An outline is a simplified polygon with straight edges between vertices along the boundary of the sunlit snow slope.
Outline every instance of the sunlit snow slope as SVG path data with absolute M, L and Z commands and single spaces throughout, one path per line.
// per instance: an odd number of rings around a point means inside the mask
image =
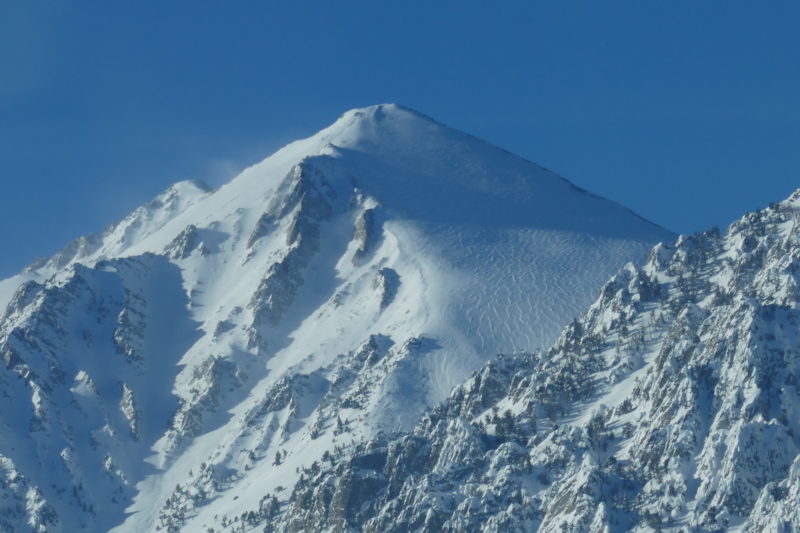
M 558 341 L 546 352 L 497 356 L 452 391 L 449 398 L 427 413 L 411 432 L 377 436 L 303 471 L 288 501 L 270 499 L 238 517 L 238 523 L 267 532 L 451 533 L 455 532 L 618 533 L 693 532 L 786 533 L 800 531 L 800 201 L 800 189 L 785 200 L 744 216 L 722 232 L 717 229 L 678 238 L 674 245 L 656 244 L 644 265 L 627 265 L 605 285 L 585 314 L 564 329 Z
M 589 304 L 608 277 L 629 260 L 641 259 L 654 243 L 673 236 L 617 204 L 584 191 L 541 167 L 407 109 L 389 104 L 350 111 L 318 134 L 287 146 L 215 191 L 195 182 L 180 182 L 103 233 L 78 239 L 57 255 L 0 284 L 0 354 L 6 359 L 0 377 L 6 398 L 0 407 L 0 476 L 11 527 L 54 531 L 95 530 L 146 531 L 169 525 L 191 531 L 222 527 L 215 516 L 253 507 L 267 491 L 285 498 L 300 466 L 307 466 L 327 451 L 382 431 L 411 428 L 426 407 L 445 398 L 451 388 L 496 353 L 538 349 L 554 341 L 561 328 Z

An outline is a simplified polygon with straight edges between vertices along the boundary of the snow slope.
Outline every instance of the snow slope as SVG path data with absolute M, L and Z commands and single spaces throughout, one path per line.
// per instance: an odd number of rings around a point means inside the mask
M 538 353 L 497 356 L 454 390 L 448 399 L 428 413 L 411 432 L 375 437 L 304 470 L 288 501 L 277 507 L 268 500 L 239 519 L 264 531 L 475 532 L 535 531 L 542 532 L 786 532 L 800 531 L 800 235 L 800 189 L 788 199 L 735 221 L 724 235 L 718 229 L 679 238 L 674 246 L 656 245 L 643 266 L 627 265 L 605 285 L 596 301 L 583 316 L 566 327 L 552 348 Z
M 70 531 L 80 527 L 142 531 L 168 525 L 189 531 L 220 526 L 218 516 L 253 507 L 267 491 L 285 499 L 298 471 L 341 446 L 387 431 L 412 428 L 422 413 L 495 353 L 539 349 L 554 341 L 562 327 L 588 304 L 608 277 L 627 261 L 641 258 L 654 243 L 673 236 L 614 203 L 585 192 L 547 170 L 408 109 L 390 104 L 350 111 L 318 134 L 287 146 L 215 191 L 195 182 L 180 182 L 101 234 L 82 237 L 51 258 L 37 262 L 20 275 L 0 283 L 0 351 L 7 361 L 2 376 L 25 409 L 1 415 L 10 437 L 0 449 L 11 470 L 21 472 L 36 495 L 21 513 L 32 527 Z

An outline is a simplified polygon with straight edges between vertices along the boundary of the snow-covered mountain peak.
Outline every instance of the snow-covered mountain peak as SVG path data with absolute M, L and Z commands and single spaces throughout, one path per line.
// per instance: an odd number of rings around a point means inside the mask
M 539 166 L 400 106 L 386 104 L 350 111 L 314 136 L 291 143 L 214 191 L 193 181 L 176 184 L 102 233 L 80 238 L 55 256 L 0 284 L 0 309 L 9 309 L 0 323 L 0 352 L 10 363 L 0 376 L 10 382 L 23 375 L 32 405 L 30 420 L 3 418 L 17 433 L 32 424 L 46 429 L 33 435 L 32 455 L 13 451 L 0 440 L 0 450 L 39 490 L 65 530 L 118 521 L 125 531 L 150 531 L 173 514 L 189 489 L 194 501 L 181 512 L 204 525 L 210 499 L 228 509 L 252 505 L 233 488 L 254 485 L 277 492 L 297 477 L 297 470 L 339 447 L 384 431 L 411 428 L 422 413 L 495 353 L 534 350 L 553 342 L 564 325 L 590 302 L 607 278 L 628 261 L 642 258 L 654 243 L 674 236 L 615 203 L 588 193 Z M 61 495 L 73 485 L 91 482 L 97 472 L 112 472 L 108 493 L 86 491 L 78 502 Z M 146 400 L 148 379 L 157 385 L 168 414 Z M 46 465 L 54 463 L 64 470 L 55 484 Z
M 360 143 L 364 143 L 372 148 L 379 146 L 382 138 L 391 137 L 399 140 L 403 136 L 408 137 L 414 133 L 439 128 L 447 128 L 433 119 L 412 109 L 393 103 L 384 103 L 349 110 L 343 113 L 334 123 L 315 134 L 331 144 L 350 144 L 353 149 Z
M 436 121 L 417 112 L 394 103 L 385 103 L 359 108 L 355 108 L 347 111 L 328 127 L 317 133 L 332 144 L 342 144 L 349 143 L 356 146 L 358 142 L 369 142 L 376 147 L 383 135 L 396 135 L 400 132 L 410 133 L 411 131 L 438 126 Z
M 337 121 L 314 136 L 322 145 L 391 158 L 407 158 L 413 154 L 416 160 L 423 159 L 449 152 L 459 152 L 469 149 L 475 149 L 485 142 L 442 124 L 427 116 L 414 110 L 395 104 L 389 103 L 354 109 L 346 112 Z

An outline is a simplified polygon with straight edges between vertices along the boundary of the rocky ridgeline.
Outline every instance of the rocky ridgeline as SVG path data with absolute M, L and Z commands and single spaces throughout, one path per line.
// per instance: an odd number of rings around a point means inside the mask
M 0 455 L 0 482 L 6 509 L 0 509 L 0 524 L 8 524 L 8 531 L 70 531 L 109 527 L 129 502 L 144 471 L 138 463 L 150 454 L 150 448 L 166 426 L 177 406 L 168 389 L 159 393 L 149 389 L 155 383 L 167 383 L 177 370 L 175 358 L 165 357 L 161 351 L 174 354 L 186 349 L 163 342 L 159 329 L 166 325 L 179 330 L 193 327 L 185 315 L 186 296 L 179 288 L 180 272 L 163 257 L 149 255 L 102 262 L 91 268 L 75 263 L 61 279 L 55 277 L 42 285 L 31 282 L 20 288 L 6 311 L 0 330 L 0 353 L 6 363 L 0 369 L 0 388 L 3 399 L 0 415 L 6 428 L 3 441 L 15 460 Z M 159 288 L 160 298 L 152 294 L 151 285 L 175 287 L 172 291 Z M 30 478 L 48 481 L 36 484 Z

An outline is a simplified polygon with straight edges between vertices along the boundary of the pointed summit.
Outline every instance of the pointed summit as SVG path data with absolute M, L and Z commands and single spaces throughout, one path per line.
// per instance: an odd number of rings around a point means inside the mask
M 267 493 L 285 497 L 280 487 L 293 485 L 302 469 L 345 446 L 381 432 L 411 428 L 425 411 L 494 354 L 536 350 L 553 342 L 561 329 L 589 303 L 609 276 L 629 261 L 641 259 L 654 243 L 673 236 L 615 203 L 583 191 L 546 169 L 399 105 L 383 104 L 346 112 L 335 123 L 308 138 L 293 142 L 214 191 L 181 182 L 102 233 L 79 241 L 66 252 L 0 284 L 0 310 L 15 302 L 0 326 L 0 351 L 7 359 L 0 377 L 30 408 L 21 416 L 0 417 L 0 423 L 20 439 L 15 447 L 0 448 L 41 492 L 65 530 L 151 531 L 157 528 L 191 531 L 222 527 L 214 516 L 239 516 Z M 162 408 L 150 399 L 168 396 L 175 405 L 166 428 Z M 81 483 L 94 491 L 80 494 L 82 512 L 65 496 Z M 50 465 L 59 465 L 65 475 L 55 480 Z M 76 441 L 89 443 L 78 453 L 68 447 Z M 238 497 L 245 486 L 256 500 Z M 172 328 L 175 317 L 187 327 Z M 53 435 L 76 435 L 68 442 Z
M 348 167 L 348 177 L 341 185 L 345 190 L 355 186 L 414 218 L 436 218 L 455 223 L 489 223 L 500 226 L 523 227 L 534 226 L 562 231 L 585 232 L 607 237 L 657 240 L 670 233 L 614 203 L 585 191 L 552 172 L 478 138 L 446 126 L 423 114 L 399 105 L 389 103 L 354 109 L 344 113 L 334 123 L 308 138 L 291 143 L 234 180 L 241 194 L 252 194 L 254 190 L 277 187 L 271 177 L 285 175 L 292 166 L 307 158 L 325 158 L 338 160 L 338 167 Z
M 392 103 L 352 109 L 344 113 L 330 126 L 319 133 L 344 142 L 370 141 L 377 144 L 381 140 L 386 140 L 386 136 L 405 136 L 411 139 L 417 133 L 444 128 L 441 124 L 429 117 L 411 109 Z
M 401 150 L 413 145 L 418 148 L 424 146 L 426 140 L 442 135 L 451 136 L 459 133 L 442 125 L 426 115 L 394 103 L 387 103 L 352 109 L 342 114 L 335 122 L 308 138 L 293 143 L 286 147 L 297 149 L 308 155 L 317 154 L 332 146 L 355 150 Z M 285 148 L 277 153 L 283 153 Z
M 378 151 L 385 155 L 392 154 L 410 156 L 412 151 L 443 150 L 443 144 L 486 144 L 485 142 L 447 126 L 422 113 L 394 103 L 387 103 L 360 108 L 351 109 L 340 116 L 335 122 L 312 137 L 334 145 L 355 150 Z

